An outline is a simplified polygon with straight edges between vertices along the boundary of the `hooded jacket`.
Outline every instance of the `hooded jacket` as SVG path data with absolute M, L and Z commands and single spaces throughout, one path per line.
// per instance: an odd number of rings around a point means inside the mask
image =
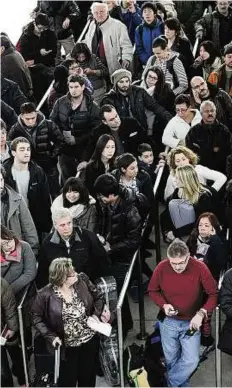
M 55 33 L 52 30 L 48 29 L 42 32 L 40 36 L 36 35 L 34 32 L 34 22 L 30 22 L 24 31 L 20 39 L 20 51 L 25 61 L 34 60 L 34 63 L 37 64 L 41 63 L 45 65 L 50 67 L 55 66 L 55 59 L 57 51 L 57 41 Z M 41 49 L 52 50 L 52 52 L 44 56 L 41 55 L 40 51 Z
M 195 152 L 200 158 L 199 163 L 213 170 L 219 171 L 226 174 L 226 166 L 227 158 L 232 152 L 232 136 L 230 132 L 227 127 L 220 123 L 216 120 L 214 124 L 205 124 L 202 122 L 192 127 L 189 131 L 187 135 L 185 140 L 186 146 Z
M 208 81 L 208 82 L 224 90 L 225 90 L 226 84 L 226 65 L 224 64 L 219 67 L 220 68 L 213 70 L 209 76 Z M 230 86 L 229 93 L 228 93 L 232 99 L 232 71 L 231 73 L 230 82 Z
M 54 167 L 57 163 L 57 159 L 63 145 L 63 137 L 57 125 L 53 121 L 45 119 L 45 116 L 39 111 L 36 124 L 31 130 L 25 125 L 20 116 L 18 116 L 18 121 L 10 130 L 8 136 L 9 140 L 13 140 L 20 136 L 27 138 L 31 145 L 32 152 L 32 156 L 36 161 L 42 168 L 49 167 Z
M 93 281 L 102 276 L 107 276 L 109 273 L 109 263 L 106 251 L 100 242 L 96 234 L 80 227 L 76 227 L 74 230 L 72 235 L 69 240 L 70 245 L 70 249 L 68 250 L 64 240 L 60 236 L 56 230 L 50 233 L 44 240 L 41 246 L 38 259 L 39 266 L 36 281 L 38 288 L 40 288 L 48 284 L 49 271 L 49 267 L 54 258 L 61 257 L 68 257 L 72 259 L 74 267 L 78 273 L 83 272 Z
M 219 51 L 223 51 L 224 47 L 225 44 L 230 43 L 231 39 L 231 34 L 228 34 L 228 41 L 223 44 L 220 41 L 220 18 L 224 16 L 219 13 L 216 6 L 215 12 L 214 10 L 212 13 L 208 13 L 195 23 L 195 30 L 196 34 L 201 31 L 203 34 L 203 39 L 205 40 L 209 40 L 213 41 L 216 47 Z M 229 13 L 227 19 L 230 19 L 230 27 L 232 33 L 232 7 L 229 7 Z
M 99 108 L 98 106 L 87 93 L 84 93 L 83 98 L 78 110 L 75 115 L 72 109 L 71 100 L 70 94 L 68 93 L 62 97 L 57 100 L 50 115 L 50 119 L 55 122 L 62 132 L 65 131 L 71 131 L 71 135 L 75 137 L 75 144 L 73 145 L 66 144 L 63 148 L 62 152 L 66 154 L 72 154 L 79 157 L 81 158 L 81 155 L 87 143 L 88 138 L 92 129 L 99 125 L 100 121 L 99 114 Z
M 153 53 L 152 52 L 152 43 L 154 39 L 158 37 L 164 33 L 164 26 L 162 21 L 160 17 L 156 15 L 156 19 L 153 23 L 149 24 L 148 25 L 145 21 L 137 27 L 135 31 L 135 42 L 136 52 L 142 64 L 145 65 Z
M 114 19 L 109 16 L 107 20 L 99 26 L 102 33 L 105 55 L 110 76 L 115 70 L 122 68 L 122 61 L 126 60 L 131 63 L 133 58 L 133 47 L 130 40 L 126 27 L 123 23 L 118 20 Z M 90 24 L 89 28 L 86 34 L 84 41 L 87 45 L 92 52 L 92 44 L 94 36 L 96 32 L 96 23 L 94 19 Z
M 30 176 L 27 195 L 29 207 L 30 212 L 36 227 L 38 233 L 43 232 L 49 232 L 52 226 L 50 206 L 51 206 L 51 201 L 49 188 L 46 176 L 41 167 L 32 161 L 29 164 L 29 172 Z M 13 177 L 12 172 L 12 167 L 14 162 L 13 157 L 5 161 L 3 165 L 6 171 L 7 175 L 5 180 L 7 184 L 17 191 L 17 184 Z
M 6 78 L 2 77 L 1 78 L 1 99 L 7 104 L 19 115 L 20 113 L 20 108 L 23 103 L 28 102 L 28 100 L 22 92 L 18 85 L 14 82 Z
M 14 232 L 19 239 L 22 239 L 29 243 L 35 255 L 37 254 L 38 250 L 38 246 L 39 244 L 37 232 L 31 215 L 21 195 L 16 192 L 9 186 L 5 185 L 6 193 L 8 202 L 8 206 L 7 217 L 5 226 Z
M 28 96 L 33 88 L 31 79 L 30 72 L 21 54 L 12 47 L 8 47 L 10 48 L 5 49 L 1 56 L 1 70 L 2 76 L 11 80 L 18 84 L 18 85 L 25 96 Z
M 161 126 L 165 127 L 168 122 L 171 118 L 171 114 L 167 112 L 164 108 L 159 105 L 156 100 L 149 95 L 144 89 L 138 86 L 132 85 L 131 86 L 127 96 L 128 97 L 131 116 L 136 119 L 143 128 L 147 129 L 147 119 L 145 109 L 147 109 L 156 114 L 157 120 Z M 116 109 L 120 117 L 123 118 L 128 117 L 123 103 L 123 97 L 117 89 L 112 89 L 104 96 L 102 100 L 101 105 L 108 104 L 113 105 Z

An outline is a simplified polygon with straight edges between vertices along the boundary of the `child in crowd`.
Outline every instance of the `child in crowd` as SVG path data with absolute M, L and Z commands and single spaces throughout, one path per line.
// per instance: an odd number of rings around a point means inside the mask
M 143 143 L 139 145 L 138 150 L 138 165 L 139 167 L 144 169 L 150 176 L 153 184 L 155 183 L 156 177 L 157 174 L 160 167 L 164 167 L 166 163 L 164 159 L 160 159 L 157 165 L 157 158 L 154 157 L 154 154 L 151 145 L 147 143 Z

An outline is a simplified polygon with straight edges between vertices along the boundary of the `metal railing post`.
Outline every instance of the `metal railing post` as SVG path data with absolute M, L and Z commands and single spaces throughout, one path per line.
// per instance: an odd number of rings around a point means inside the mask
M 215 361 L 216 383 L 216 387 L 222 387 L 222 372 L 221 357 L 221 353 L 220 349 L 217 348 L 217 345 L 219 341 L 219 335 L 221 328 L 221 315 L 220 306 L 217 306 L 216 309 L 216 327 L 215 340 L 216 344 L 215 349 Z
M 120 387 L 124 387 L 124 378 L 123 359 L 123 339 L 122 320 L 122 313 L 121 309 L 122 307 L 121 305 L 117 305 L 117 319 L 118 335 L 118 339 L 119 357 L 119 367 L 120 383 Z
M 22 306 L 18 306 L 19 327 L 21 342 L 22 355 L 23 359 L 23 363 L 25 378 L 26 387 L 29 387 L 29 381 L 28 370 L 26 353 L 26 349 L 24 337 L 24 329 L 22 313 Z
M 140 327 L 140 331 L 137 335 L 138 340 L 145 340 L 148 336 L 147 332 L 146 334 L 145 315 L 144 296 L 143 282 L 142 277 L 142 256 L 141 249 L 138 250 L 137 259 L 137 274 L 138 284 L 139 304 L 139 315 Z
M 195 41 L 192 53 L 193 53 L 193 57 L 195 58 L 197 52 L 198 46 L 200 42 L 199 38 L 196 38 L 196 41 Z M 203 16 L 203 17 L 208 13 L 208 9 L 207 7 L 204 11 Z

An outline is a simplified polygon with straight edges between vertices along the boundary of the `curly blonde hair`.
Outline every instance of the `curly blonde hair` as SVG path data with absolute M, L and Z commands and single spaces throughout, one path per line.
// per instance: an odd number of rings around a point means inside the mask
M 68 258 L 62 258 L 57 258 L 52 261 L 49 267 L 49 281 L 53 286 L 57 286 L 59 287 L 63 285 L 67 278 L 69 273 L 73 271 L 74 271 L 73 265 L 72 263 L 72 259 Z
M 174 148 L 168 153 L 167 158 L 167 163 L 173 175 L 177 167 L 175 163 L 175 156 L 182 153 L 182 155 L 183 153 L 188 160 L 189 158 L 189 163 L 195 167 L 198 162 L 198 157 L 193 151 L 186 147 L 182 146 L 177 146 L 179 147 Z

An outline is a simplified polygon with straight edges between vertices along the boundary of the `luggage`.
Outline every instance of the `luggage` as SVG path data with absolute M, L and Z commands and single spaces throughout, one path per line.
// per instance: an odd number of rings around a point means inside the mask
M 35 358 L 36 374 L 31 383 L 30 386 L 35 387 L 57 387 L 58 385 L 59 374 L 60 368 L 60 346 L 55 347 L 55 356 L 50 355 L 46 354 L 39 354 L 38 355 L 37 350 L 35 345 Z M 40 361 L 43 360 L 43 362 Z
M 142 387 L 143 385 L 139 385 L 141 382 L 141 384 L 145 384 L 145 383 L 147 379 L 147 373 L 144 369 L 144 349 L 143 345 L 140 346 L 135 343 L 133 343 L 133 344 L 129 346 L 124 350 L 123 357 L 123 363 L 124 375 L 125 375 L 130 386 L 140 386 Z M 150 385 L 144 385 L 144 388 L 145 387 Z M 144 373 L 145 371 L 145 375 L 144 377 Z
M 118 356 L 118 345 L 117 326 L 113 326 L 110 338 L 100 334 L 100 346 L 99 357 L 102 370 L 106 381 L 109 386 L 115 386 L 120 384 L 119 369 Z M 111 313 L 111 322 L 115 320 L 116 316 L 117 298 L 117 286 L 114 277 L 110 276 L 104 278 L 102 277 L 96 281 L 96 286 L 100 289 L 102 293 L 105 297 L 106 304 L 109 309 Z

